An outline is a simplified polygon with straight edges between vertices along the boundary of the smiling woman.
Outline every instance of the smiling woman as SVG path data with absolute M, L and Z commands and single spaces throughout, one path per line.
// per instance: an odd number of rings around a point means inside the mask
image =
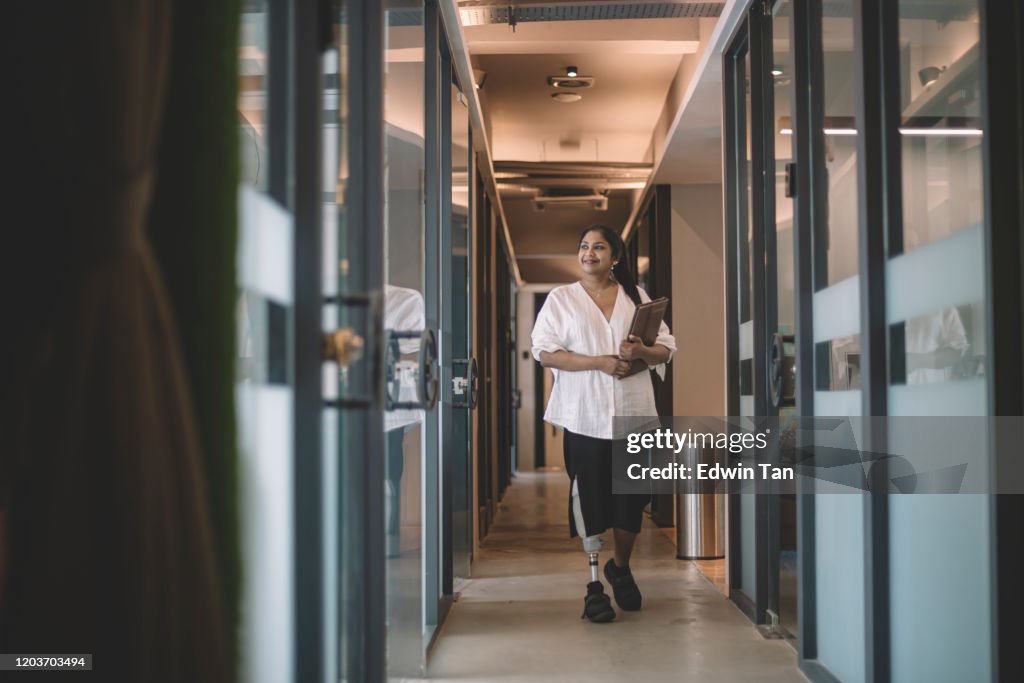
M 616 557 L 605 565 L 604 574 L 613 587 L 616 601 L 623 610 L 640 609 L 641 597 L 628 564 L 649 495 L 612 495 L 611 457 L 614 434 L 613 417 L 626 415 L 653 416 L 657 414 L 650 373 L 627 374 L 633 361 L 639 359 L 662 375 L 677 346 L 668 328 L 663 322 L 653 346 L 646 346 L 628 331 L 635 307 L 651 298 L 638 287 L 624 260 L 625 248 L 619 235 L 606 225 L 593 225 L 584 230 L 579 239 L 577 258 L 582 278 L 576 283 L 552 289 L 538 315 L 532 334 L 532 354 L 542 365 L 553 369 L 555 381 L 543 419 L 564 430 L 564 459 L 571 486 L 568 515 L 570 536 L 580 536 L 590 557 L 591 579 L 587 586 L 584 615 L 594 622 L 609 622 L 616 617 L 597 574 L 597 552 L 602 544 L 598 535 L 613 527 Z

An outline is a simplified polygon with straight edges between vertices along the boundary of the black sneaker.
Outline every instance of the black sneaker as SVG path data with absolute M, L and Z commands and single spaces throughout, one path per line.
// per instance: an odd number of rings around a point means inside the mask
M 621 569 L 616 566 L 613 559 L 609 559 L 604 567 L 603 572 L 613 591 L 616 603 L 622 609 L 628 611 L 635 611 L 641 609 L 642 597 L 631 572 L 629 568 Z
M 597 623 L 605 623 L 615 620 L 616 614 L 611 605 L 611 599 L 604 593 L 603 584 L 599 581 L 588 583 L 584 609 L 581 619 L 586 616 L 590 621 Z

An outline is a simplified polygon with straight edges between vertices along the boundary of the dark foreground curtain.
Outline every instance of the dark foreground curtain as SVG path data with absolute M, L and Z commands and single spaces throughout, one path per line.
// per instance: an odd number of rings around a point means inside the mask
M 2 129 L 5 164 L 16 180 L 4 189 L 4 233 L 0 264 L 5 306 L 0 365 L 0 504 L 6 505 L 6 574 L 0 610 L 0 647 L 4 652 L 94 653 L 95 680 L 172 681 L 229 681 L 233 677 L 196 419 L 172 310 L 144 228 L 154 180 L 172 23 L 172 3 L 159 0 L 92 0 L 88 2 L 13 3 L 4 9 L 5 121 Z
M 204 461 L 216 555 L 221 581 L 223 607 L 233 662 L 240 587 L 236 443 L 234 400 L 236 347 L 235 342 L 237 214 L 239 175 L 238 54 L 239 0 L 175 0 L 175 16 L 159 152 L 159 170 L 149 216 L 150 236 L 180 330 L 180 337 Z

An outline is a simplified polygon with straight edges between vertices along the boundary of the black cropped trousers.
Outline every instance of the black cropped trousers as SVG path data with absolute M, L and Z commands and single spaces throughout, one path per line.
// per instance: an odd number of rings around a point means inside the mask
M 650 500 L 650 494 L 612 494 L 612 464 L 613 440 L 595 438 L 564 430 L 563 447 L 565 466 L 569 479 L 570 493 L 568 511 L 570 537 L 598 535 L 609 528 L 616 528 L 635 533 L 640 532 L 643 516 L 643 510 Z M 572 490 L 574 481 L 576 488 L 585 529 L 577 529 Z

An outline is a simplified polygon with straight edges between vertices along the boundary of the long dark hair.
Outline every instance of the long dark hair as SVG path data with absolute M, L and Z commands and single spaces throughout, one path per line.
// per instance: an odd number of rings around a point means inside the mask
M 623 288 L 626 293 L 635 305 L 641 305 L 641 300 L 636 281 L 625 259 L 626 251 L 624 243 L 620 235 L 612 227 L 602 224 L 593 224 L 586 227 L 581 233 L 577 242 L 578 247 L 588 232 L 595 231 L 600 232 L 613 251 L 613 262 L 617 260 L 617 265 L 613 266 L 612 273 L 615 279 Z

